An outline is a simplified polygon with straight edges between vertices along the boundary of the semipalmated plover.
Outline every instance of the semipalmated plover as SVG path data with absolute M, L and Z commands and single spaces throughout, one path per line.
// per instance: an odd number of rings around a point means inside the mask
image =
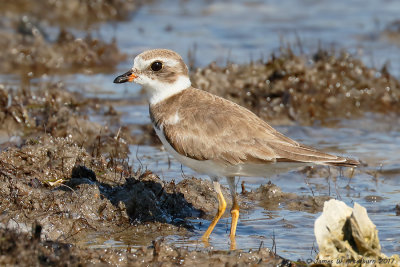
M 225 211 L 226 203 L 220 188 L 219 179 L 225 176 L 229 185 L 233 204 L 231 211 L 232 218 L 230 235 L 231 243 L 231 248 L 235 248 L 235 235 L 239 212 L 239 207 L 236 196 L 235 181 L 235 176 L 257 176 L 265 177 L 307 165 L 315 164 L 354 167 L 360 163 L 356 160 L 328 154 L 301 144 L 281 134 L 249 110 L 228 100 L 192 87 L 188 73 L 188 69 L 180 55 L 171 50 L 161 49 L 157 49 L 144 52 L 135 57 L 132 69 L 116 78 L 113 83 L 135 82 L 143 86 L 148 97 L 150 116 L 155 130 L 166 150 L 174 156 L 178 161 L 199 173 L 208 174 L 212 180 L 219 202 L 217 214 L 201 239 L 206 242 L 218 221 Z

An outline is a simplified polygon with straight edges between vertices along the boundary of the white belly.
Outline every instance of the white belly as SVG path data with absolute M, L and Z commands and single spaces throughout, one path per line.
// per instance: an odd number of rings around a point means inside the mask
M 169 144 L 164 135 L 162 129 L 158 129 L 154 127 L 155 130 L 165 148 L 170 154 L 181 163 L 186 166 L 192 169 L 201 174 L 206 174 L 212 177 L 220 177 L 243 176 L 264 177 L 268 177 L 284 172 L 304 166 L 313 164 L 299 163 L 292 163 L 290 162 L 286 163 L 278 162 L 280 163 L 260 164 L 243 164 L 231 165 L 223 164 L 216 162 L 212 160 L 207 160 L 201 161 L 190 158 L 180 154 Z

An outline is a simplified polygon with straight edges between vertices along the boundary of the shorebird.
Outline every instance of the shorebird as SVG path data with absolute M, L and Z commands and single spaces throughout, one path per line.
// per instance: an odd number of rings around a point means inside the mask
M 226 209 L 226 202 L 221 191 L 219 180 L 224 176 L 227 180 L 232 198 L 230 239 L 231 243 L 231 250 L 236 248 L 235 242 L 236 228 L 239 216 L 239 207 L 236 195 L 235 180 L 237 176 L 246 177 L 250 176 L 265 177 L 304 166 L 313 164 L 355 167 L 360 163 L 353 159 L 327 154 L 299 143 L 283 135 L 273 128 L 269 124 L 247 109 L 233 102 L 199 89 L 193 88 L 189 76 L 188 69 L 180 55 L 173 51 L 165 49 L 156 49 L 146 51 L 135 57 L 133 67 L 127 72 L 115 78 L 114 83 L 134 82 L 143 86 L 148 98 L 150 116 L 155 130 L 166 150 L 180 162 L 198 172 L 210 176 L 218 198 L 218 211 L 202 238 L 206 244 L 214 228 Z

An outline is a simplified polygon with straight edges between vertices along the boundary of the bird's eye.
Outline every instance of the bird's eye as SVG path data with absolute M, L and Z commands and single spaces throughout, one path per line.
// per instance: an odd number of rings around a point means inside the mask
M 158 61 L 156 61 L 151 64 L 151 68 L 153 71 L 157 71 L 161 70 L 163 66 L 162 62 Z

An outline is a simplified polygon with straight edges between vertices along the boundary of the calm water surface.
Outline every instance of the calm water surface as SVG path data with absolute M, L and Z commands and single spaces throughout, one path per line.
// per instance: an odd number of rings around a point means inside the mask
M 383 35 L 384 28 L 400 16 L 400 2 L 394 0 L 376 1 L 369 0 L 349 1 L 345 0 L 333 1 L 302 0 L 298 1 L 251 1 L 245 3 L 234 1 L 157 1 L 140 9 L 130 22 L 101 28 L 102 35 L 116 37 L 121 49 L 132 56 L 146 49 L 162 47 L 176 50 L 188 61 L 188 50 L 194 52 L 195 63 L 201 67 L 213 61 L 223 65 L 228 61 L 242 63 L 268 56 L 273 51 L 277 51 L 282 43 L 302 43 L 294 48 L 307 53 L 316 51 L 318 45 L 343 49 L 360 56 L 367 65 L 378 67 L 389 61 L 391 72 L 400 78 L 400 48 Z M 400 119 L 381 115 L 367 114 L 363 119 L 341 121 L 333 127 L 277 127 L 280 131 L 299 141 L 326 151 L 356 157 L 369 164 L 360 171 L 356 171 L 354 177 L 326 177 L 306 179 L 304 173 L 292 172 L 270 178 L 285 192 L 309 195 L 328 195 L 346 202 L 350 207 L 356 202 L 366 207 L 371 218 L 378 228 L 383 252 L 389 255 L 400 252 L 400 216 L 395 216 L 395 207 L 400 201 Z M 274 235 L 278 254 L 293 259 L 306 259 L 312 257 L 316 246 L 313 229 L 314 221 L 320 215 L 283 209 L 270 211 L 258 207 L 241 213 L 237 233 L 238 249 L 258 248 L 263 241 L 263 246 L 271 247 Z M 183 176 L 201 176 L 182 166 L 164 151 L 157 147 L 140 146 L 131 148 L 133 158 L 138 154 L 142 165 L 153 171 L 166 180 L 180 181 Z M 122 96 L 140 100 L 139 87 L 132 85 L 118 87 L 108 83 L 115 77 L 99 75 L 101 96 L 108 97 L 107 91 L 114 91 L 113 98 Z M 123 114 L 123 122 L 136 124 L 145 124 L 149 122 L 146 106 L 117 107 Z M 228 249 L 229 218 L 223 218 L 211 236 L 210 245 L 218 249 Z M 201 221 L 203 226 L 197 227 L 192 236 L 185 238 L 170 236 L 169 240 L 178 245 L 193 247 L 202 247 L 196 243 L 208 225 L 210 221 L 192 220 L 195 224 Z M 246 188 L 253 189 L 268 181 L 266 177 L 246 180 Z M 131 61 L 122 63 L 119 70 L 124 71 L 132 65 Z
M 291 43 L 296 52 L 313 53 L 319 45 L 326 48 L 344 49 L 362 58 L 365 63 L 379 68 L 386 62 L 390 62 L 389 69 L 395 76 L 400 77 L 400 47 L 387 38 L 383 31 L 392 22 L 400 18 L 400 2 L 396 0 L 358 0 L 354 1 L 302 0 L 228 1 L 168 1 L 164 0 L 143 6 L 128 22 L 103 25 L 98 31 L 104 39 L 116 38 L 121 49 L 130 55 L 130 60 L 120 65 L 118 72 L 114 74 L 82 75 L 64 76 L 59 79 L 69 81 L 69 88 L 85 92 L 87 96 L 115 99 L 123 98 L 145 103 L 139 87 L 133 84 L 118 86 L 111 83 L 116 75 L 126 71 L 131 66 L 134 55 L 146 49 L 163 47 L 175 50 L 188 60 L 188 50 L 192 51 L 197 66 L 204 66 L 213 61 L 223 65 L 228 61 L 243 63 L 269 56 L 271 52 L 278 51 L 282 43 Z M 400 252 L 400 216 L 395 216 L 395 207 L 400 201 L 400 122 L 398 118 L 381 115 L 366 114 L 364 118 L 355 120 L 343 120 L 331 127 L 318 127 L 280 126 L 279 130 L 297 140 L 328 152 L 353 156 L 369 164 L 361 171 L 357 171 L 352 179 L 345 176 L 313 178 L 307 179 L 303 173 L 293 172 L 271 177 L 272 181 L 286 192 L 309 195 L 329 195 L 342 200 L 351 206 L 356 202 L 366 207 L 371 218 L 378 228 L 383 252 L 389 255 Z M 320 215 L 282 209 L 270 211 L 256 205 L 256 209 L 241 212 L 237 233 L 238 248 L 246 250 L 259 247 L 262 241 L 264 246 L 271 247 L 274 235 L 278 254 L 291 259 L 306 259 L 314 256 L 315 240 L 313 232 L 314 221 Z M 153 171 L 166 180 L 181 180 L 183 175 L 201 177 L 178 163 L 159 147 L 137 146 L 131 148 L 133 158 L 138 154 L 142 165 Z M 123 122 L 127 124 L 148 124 L 147 106 L 142 105 L 117 107 L 123 114 Z M 212 235 L 210 242 L 213 247 L 219 249 L 228 249 L 229 218 L 223 218 Z M 204 220 L 192 220 L 196 224 L 202 222 L 203 227 L 197 227 L 194 233 L 186 239 L 170 235 L 167 239 L 178 245 L 193 247 L 200 246 L 196 242 L 210 223 Z M 263 177 L 246 180 L 247 190 L 254 189 L 269 180 Z M 123 246 L 119 241 L 110 240 L 99 246 Z
M 285 192 L 293 192 L 299 195 L 323 195 L 342 200 L 348 205 L 352 207 L 356 202 L 367 208 L 370 217 L 378 228 L 383 252 L 389 255 L 400 252 L 400 216 L 395 216 L 395 206 L 400 203 L 400 119 L 385 119 L 383 115 L 366 114 L 365 118 L 356 120 L 343 120 L 336 128 L 318 127 L 304 127 L 296 126 L 276 127 L 283 133 L 306 144 L 311 145 L 327 152 L 333 152 L 340 155 L 350 155 L 367 163 L 368 167 L 363 167 L 351 178 L 344 176 L 307 178 L 305 174 L 298 172 L 291 172 L 268 178 L 245 178 L 247 190 L 255 189 L 270 180 L 279 186 Z M 271 247 L 274 235 L 278 254 L 293 259 L 308 259 L 316 246 L 313 228 L 315 219 L 320 215 L 299 211 L 289 211 L 284 208 L 272 211 L 266 210 L 256 205 L 255 209 L 248 210 L 241 213 L 237 233 L 237 240 L 238 248 L 243 249 L 258 248 L 262 241 L 264 246 Z M 131 148 L 132 154 L 131 158 L 135 158 L 138 152 L 140 165 L 153 171 L 166 181 L 174 180 L 178 182 L 186 176 L 204 177 L 183 166 L 164 151 L 156 147 L 142 146 Z M 211 237 L 210 243 L 214 248 L 223 249 L 229 249 L 228 239 L 230 222 L 230 218 L 223 218 L 217 226 Z M 184 238 L 173 236 L 168 239 L 179 245 L 193 247 L 202 247 L 197 242 L 208 225 L 209 221 L 201 220 L 192 220 L 196 224 L 202 221 L 203 227 L 197 227 L 195 232 L 190 238 Z M 223 179 L 222 185 L 228 186 Z M 148 116 L 146 112 L 143 116 Z
M 326 48 L 333 46 L 338 49 L 343 48 L 362 57 L 367 64 L 379 67 L 384 63 L 389 60 L 391 64 L 391 71 L 397 75 L 400 71 L 399 65 L 400 59 L 399 46 L 389 41 L 382 32 L 389 25 L 400 18 L 400 2 L 396 0 L 349 0 L 330 1 L 326 0 L 288 0 L 240 1 L 236 0 L 226 1 L 191 1 L 173 0 L 171 1 L 155 1 L 154 4 L 144 6 L 129 22 L 102 28 L 102 36 L 116 37 L 121 48 L 126 52 L 133 55 L 149 48 L 169 48 L 177 51 L 187 59 L 187 53 L 189 49 L 194 50 L 197 65 L 206 65 L 213 61 L 224 63 L 228 60 L 240 63 L 247 63 L 252 59 L 258 59 L 262 56 L 268 57 L 272 51 L 278 50 L 282 40 L 286 43 L 297 43 L 299 38 L 303 51 L 315 52 L 319 44 Z

